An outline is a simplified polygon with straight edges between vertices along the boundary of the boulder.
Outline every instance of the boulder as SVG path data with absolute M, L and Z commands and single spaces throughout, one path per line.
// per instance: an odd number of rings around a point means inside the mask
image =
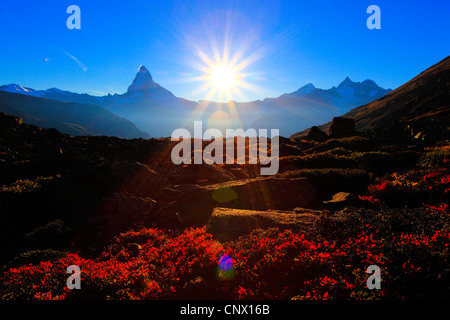
M 354 120 L 350 118 L 334 117 L 329 127 L 329 134 L 330 138 L 339 138 L 348 137 L 356 135 L 355 126 L 355 122 Z
M 310 210 L 306 209 L 298 209 L 295 211 L 288 211 L 270 210 L 262 211 L 238 209 L 224 208 L 219 207 L 215 208 L 207 224 L 207 232 L 212 234 L 215 239 L 221 242 L 236 240 L 241 236 L 251 233 L 254 229 L 267 229 L 273 227 L 281 228 L 281 230 L 288 229 L 298 232 L 306 231 L 312 228 L 317 218 L 321 213 L 321 211 Z
M 308 208 L 318 208 L 322 205 L 318 198 L 316 191 L 307 178 L 278 178 L 270 177 L 268 178 L 261 178 L 237 180 L 224 183 L 202 186 L 196 185 L 184 186 L 181 192 L 177 192 L 178 187 L 170 186 L 165 188 L 173 195 L 171 202 L 166 205 L 161 205 L 160 212 L 161 216 L 158 222 L 167 227 L 178 227 L 181 219 L 182 226 L 202 226 L 206 225 L 215 207 L 224 207 L 257 210 L 291 210 L 297 207 Z
M 325 141 L 329 139 L 328 135 L 326 133 L 316 126 L 312 126 L 314 127 L 311 127 L 307 135 L 307 138 L 310 140 L 321 142 Z

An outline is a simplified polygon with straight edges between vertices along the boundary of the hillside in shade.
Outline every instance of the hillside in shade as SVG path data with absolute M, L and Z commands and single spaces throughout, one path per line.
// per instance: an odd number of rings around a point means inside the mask
M 0 91 L 0 111 L 9 114 L 21 117 L 25 123 L 32 124 L 45 128 L 53 128 L 70 135 L 98 135 L 115 136 L 123 138 L 147 138 L 151 137 L 147 133 L 140 130 L 129 120 L 122 118 L 95 104 L 65 102 L 10 92 Z
M 448 142 L 396 145 L 391 134 L 376 138 L 356 136 L 332 139 L 324 142 L 279 138 L 279 172 L 273 176 L 260 176 L 261 165 L 249 163 L 175 165 L 171 160 L 171 152 L 176 143 L 167 139 L 121 139 L 112 137 L 70 136 L 23 123 L 22 119 L 0 113 L 0 244 L 0 300 L 78 300 L 221 299 L 346 300 L 377 299 L 415 301 L 420 298 L 445 299 L 449 298 L 450 192 L 450 150 Z M 378 265 L 383 271 L 383 291 L 366 289 L 367 266 Z M 66 290 L 67 268 L 75 264 L 82 269 L 82 290 Z M 206 149 L 212 141 L 202 141 L 200 152 Z M 253 142 L 247 140 L 245 147 L 247 155 Z M 333 121 L 344 125 L 348 121 Z

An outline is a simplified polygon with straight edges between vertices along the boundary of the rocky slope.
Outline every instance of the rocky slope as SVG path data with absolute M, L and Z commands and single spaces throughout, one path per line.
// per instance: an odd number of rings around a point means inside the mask
M 259 164 L 191 165 L 174 165 L 171 159 L 171 151 L 176 143 L 166 139 L 124 139 L 102 136 L 71 136 L 52 129 L 45 129 L 23 123 L 22 119 L 0 113 L 0 243 L 8 243 L 0 251 L 0 266 L 18 256 L 39 250 L 73 251 L 82 252 L 85 257 L 93 256 L 117 234 L 143 225 L 179 230 L 194 226 L 215 226 L 217 235 L 222 238 L 225 231 L 217 227 L 217 221 L 241 225 L 248 231 L 258 227 L 282 226 L 300 230 L 308 226 L 327 210 L 335 211 L 350 206 L 362 206 L 357 195 L 363 194 L 375 175 L 380 176 L 401 169 L 414 167 L 422 156 L 420 152 L 392 145 L 391 139 L 373 139 L 358 137 L 345 138 L 321 142 L 307 142 L 280 137 L 280 172 L 271 177 L 261 177 Z M 230 216 L 220 209 L 220 216 L 215 208 L 229 208 Z M 237 228 L 233 238 L 243 230 Z M 202 149 L 210 142 L 203 141 Z

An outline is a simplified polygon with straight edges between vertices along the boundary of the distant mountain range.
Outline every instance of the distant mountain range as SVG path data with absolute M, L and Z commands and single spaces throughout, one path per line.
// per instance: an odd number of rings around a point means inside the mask
M 450 124 L 450 55 L 448 57 L 427 69 L 414 78 L 395 90 L 384 96 L 374 101 L 358 107 L 344 114 L 342 117 L 347 118 L 351 118 L 355 120 L 355 127 L 357 131 L 378 130 L 394 126 L 408 128 L 408 126 L 414 135 L 420 132 L 430 135 L 440 135 L 441 139 L 449 135 Z M 309 130 L 305 130 L 292 135 L 293 139 L 305 136 Z M 329 124 L 329 122 L 318 127 L 325 131 Z
M 288 136 L 298 131 L 347 112 L 353 108 L 370 102 L 384 96 L 392 90 L 379 87 L 373 80 L 366 80 L 362 82 L 353 82 L 348 77 L 336 87 L 328 89 L 320 89 L 311 84 L 307 84 L 295 92 L 284 94 L 276 98 L 269 98 L 243 103 L 232 101 L 225 103 L 220 103 L 208 101 L 192 101 L 177 97 L 168 90 L 155 83 L 147 68 L 141 65 L 133 82 L 124 94 L 110 94 L 100 97 L 64 91 L 54 88 L 43 90 L 36 90 L 15 84 L 1 86 L 0 90 L 13 93 L 71 103 L 96 105 L 132 122 L 143 132 L 135 132 L 128 134 L 134 137 L 145 137 L 147 132 L 155 137 L 170 136 L 173 130 L 180 127 L 191 129 L 194 120 L 201 120 L 205 126 L 213 127 L 269 129 L 280 129 L 280 135 Z M 41 113 L 41 121 L 46 121 Z
M 63 133 L 74 135 L 96 135 L 115 136 L 123 138 L 134 138 L 139 137 L 146 138 L 150 138 L 150 135 L 140 130 L 130 121 L 120 117 L 97 105 L 84 103 L 75 103 L 60 101 L 8 92 L 0 91 L 0 111 L 9 114 L 21 117 L 25 123 L 36 125 L 43 128 L 54 128 Z

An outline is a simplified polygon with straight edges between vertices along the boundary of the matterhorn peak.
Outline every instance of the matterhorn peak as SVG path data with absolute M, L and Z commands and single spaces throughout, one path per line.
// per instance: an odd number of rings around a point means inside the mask
M 128 92 L 133 91 L 144 91 L 158 86 L 153 80 L 151 75 L 149 71 L 145 66 L 141 65 L 139 68 L 138 72 L 135 77 L 132 84 L 128 87 Z
M 140 65 L 138 72 L 139 73 L 146 73 L 150 75 L 150 73 L 148 69 L 143 65 Z

